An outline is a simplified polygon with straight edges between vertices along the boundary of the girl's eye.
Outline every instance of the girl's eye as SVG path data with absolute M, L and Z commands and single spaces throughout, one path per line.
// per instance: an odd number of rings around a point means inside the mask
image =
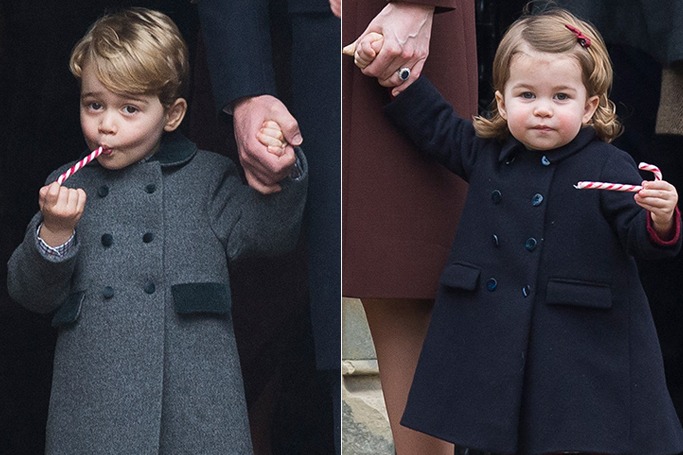
M 560 100 L 565 100 L 569 99 L 569 96 L 565 93 L 558 93 L 556 96 L 557 99 Z
M 139 111 L 138 110 L 136 107 L 128 105 L 123 108 L 123 111 L 127 114 L 133 114 Z
M 531 92 L 524 92 L 520 94 L 521 97 L 525 99 L 533 99 L 534 97 L 533 93 Z

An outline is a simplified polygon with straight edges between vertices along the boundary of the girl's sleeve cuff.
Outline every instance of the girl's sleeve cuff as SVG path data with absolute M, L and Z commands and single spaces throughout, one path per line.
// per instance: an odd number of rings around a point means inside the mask
M 676 207 L 674 214 L 674 226 L 672 230 L 673 235 L 666 236 L 671 238 L 665 239 L 660 237 L 654 228 L 650 215 L 646 216 L 647 231 L 652 242 L 657 245 L 666 247 L 669 246 L 673 246 L 677 244 L 679 240 L 681 232 L 681 215 L 678 207 Z

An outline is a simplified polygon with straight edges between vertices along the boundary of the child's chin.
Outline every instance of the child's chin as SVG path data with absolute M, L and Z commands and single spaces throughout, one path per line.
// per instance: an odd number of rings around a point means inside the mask
M 127 163 L 122 163 L 115 161 L 117 160 L 107 159 L 104 155 L 104 154 L 97 158 L 100 165 L 104 168 L 110 170 L 118 170 L 123 168 L 127 166 Z

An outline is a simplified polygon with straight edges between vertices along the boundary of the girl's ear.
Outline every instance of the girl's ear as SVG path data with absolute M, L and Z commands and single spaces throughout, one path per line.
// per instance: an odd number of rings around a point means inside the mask
M 595 95 L 587 100 L 584 110 L 584 114 L 582 120 L 583 125 L 589 124 L 599 104 L 599 96 Z
M 498 112 L 503 119 L 507 120 L 507 115 L 506 111 L 504 98 L 503 94 L 499 91 L 497 90 L 495 93 L 495 98 Z
M 177 98 L 166 111 L 166 122 L 164 126 L 164 131 L 171 132 L 175 130 L 181 123 L 184 117 L 187 110 L 187 101 L 183 98 Z

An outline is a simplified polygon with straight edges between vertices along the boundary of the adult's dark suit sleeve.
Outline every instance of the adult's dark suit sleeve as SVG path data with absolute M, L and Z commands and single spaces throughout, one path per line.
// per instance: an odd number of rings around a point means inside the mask
M 202 0 L 197 4 L 207 55 L 207 59 L 216 109 L 221 110 L 239 98 L 265 94 L 276 95 L 276 91 L 272 57 L 268 4 L 268 0 Z

